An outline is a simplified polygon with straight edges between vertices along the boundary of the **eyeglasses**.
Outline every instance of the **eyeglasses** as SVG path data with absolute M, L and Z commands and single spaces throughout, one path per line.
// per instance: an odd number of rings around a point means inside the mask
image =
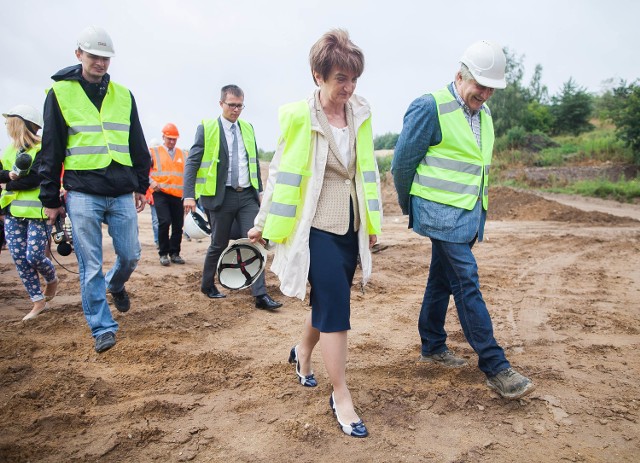
M 245 108 L 245 105 L 243 104 L 239 104 L 223 102 L 225 104 L 230 108 L 233 110 L 241 110 Z

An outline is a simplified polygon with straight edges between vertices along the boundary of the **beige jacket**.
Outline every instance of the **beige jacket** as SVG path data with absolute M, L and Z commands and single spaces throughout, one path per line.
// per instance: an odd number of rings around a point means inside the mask
M 312 174 L 304 190 L 302 215 L 295 227 L 290 238 L 284 243 L 275 245 L 275 254 L 271 269 L 279 278 L 281 293 L 304 300 L 310 261 L 309 252 L 309 239 L 310 229 L 315 218 L 319 199 L 325 179 L 325 172 L 329 150 L 329 143 L 316 115 L 315 92 L 307 99 L 311 116 L 312 144 Z M 269 169 L 269 175 L 260 209 L 254 223 L 259 230 L 263 229 L 267 214 L 271 206 L 272 196 L 279 165 L 284 147 L 284 142 L 280 140 Z M 360 226 L 357 233 L 358 237 L 360 259 L 362 267 L 362 285 L 366 284 L 371 275 L 371 254 L 369 248 L 369 236 L 366 226 Z M 353 127 L 356 134 L 361 125 L 370 115 L 370 107 L 364 98 L 353 95 L 349 101 L 353 114 Z M 357 199 L 357 210 L 361 223 L 366 223 L 366 206 L 364 200 L 364 191 L 361 174 L 357 172 L 354 179 Z M 377 185 L 380 191 L 379 175 L 376 168 Z

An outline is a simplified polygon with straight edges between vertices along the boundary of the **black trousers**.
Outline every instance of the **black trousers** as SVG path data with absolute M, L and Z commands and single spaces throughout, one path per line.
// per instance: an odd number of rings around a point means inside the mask
M 154 192 L 153 197 L 158 219 L 158 235 L 159 255 L 178 255 L 181 250 L 181 245 L 184 221 L 184 211 L 182 198 L 177 197 L 161 192 Z M 171 228 L 171 234 L 168 233 Z

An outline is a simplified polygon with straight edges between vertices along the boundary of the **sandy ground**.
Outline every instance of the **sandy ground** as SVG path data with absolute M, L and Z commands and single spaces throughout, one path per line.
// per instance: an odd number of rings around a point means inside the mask
M 232 293 L 224 300 L 209 301 L 198 290 L 206 242 L 184 242 L 185 266 L 160 267 L 153 243 L 148 209 L 139 216 L 143 256 L 127 287 L 133 301 L 130 313 L 113 312 L 120 325 L 116 347 L 98 356 L 82 313 L 77 276 L 60 269 L 60 292 L 46 313 L 26 324 L 20 320 L 31 308 L 6 250 L 0 256 L 0 462 L 98 461 L 103 462 L 187 461 L 202 462 L 288 461 L 411 462 L 637 462 L 640 457 L 640 374 L 640 222 L 634 221 L 639 206 L 598 205 L 598 212 L 586 212 L 552 200 L 513 190 L 494 188 L 486 241 L 476 246 L 483 292 L 492 314 L 496 336 L 514 366 L 535 381 L 537 390 L 518 402 L 501 399 L 486 387 L 483 375 L 475 366 L 477 358 L 464 339 L 453 305 L 447 321 L 450 347 L 471 361 L 468 367 L 453 371 L 417 362 L 420 346 L 416 324 L 428 269 L 430 243 L 407 229 L 407 218 L 398 215 L 391 187 L 387 185 L 383 250 L 374 255 L 374 275 L 364 294 L 354 285 L 348 378 L 355 402 L 372 435 L 361 441 L 341 434 L 327 404 L 331 390 L 319 351 L 314 352 L 314 369 L 320 386 L 312 389 L 297 385 L 293 367 L 286 362 L 289 350 L 298 340 L 308 304 L 280 295 L 275 276 L 268 274 L 269 293 L 286 304 L 276 314 L 254 309 L 249 292 Z M 57 257 L 69 270 L 77 270 L 75 256 Z M 105 261 L 113 263 L 111 245 L 105 230 Z

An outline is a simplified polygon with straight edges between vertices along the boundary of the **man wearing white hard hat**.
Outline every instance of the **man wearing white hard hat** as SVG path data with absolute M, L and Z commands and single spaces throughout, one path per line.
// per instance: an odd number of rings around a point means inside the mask
M 54 83 L 46 98 L 44 109 L 45 127 L 43 133 L 40 173 L 42 177 L 40 199 L 51 224 L 61 215 L 69 214 L 73 227 L 74 249 L 78 258 L 83 311 L 95 341 L 95 349 L 99 354 L 115 346 L 118 326 L 111 313 L 105 293 L 110 292 L 116 309 L 120 312 L 127 312 L 131 305 L 125 285 L 140 259 L 137 214 L 145 208 L 145 193 L 149 185 L 150 158 L 133 96 L 127 88 L 112 81 L 107 71 L 115 54 L 112 40 L 105 30 L 95 25 L 82 30 L 74 53 L 80 64 L 62 69 L 52 76 Z M 114 266 L 103 275 L 102 240 L 102 223 L 107 225 L 116 255 Z M 59 196 L 61 170 L 64 164 L 63 186 L 67 193 L 65 206 Z
M 420 360 L 452 368 L 464 367 L 468 362 L 447 349 L 445 323 L 449 299 L 453 295 L 465 337 L 478 356 L 478 365 L 487 377 L 487 385 L 506 398 L 519 398 L 534 390 L 534 384 L 527 378 L 514 370 L 494 337 L 491 319 L 481 293 L 476 260 L 471 250 L 476 241 L 482 241 L 488 203 L 488 180 L 494 141 L 494 134 L 491 113 L 486 103 L 496 90 L 506 88 L 505 73 L 506 59 L 501 47 L 493 42 L 482 40 L 471 45 L 460 58 L 460 67 L 453 82 L 438 91 L 422 96 L 412 102 L 404 117 L 403 128 L 395 149 L 392 171 L 402 213 L 409 214 L 409 228 L 432 241 L 432 253 L 428 279 L 418 323 L 422 346 Z

